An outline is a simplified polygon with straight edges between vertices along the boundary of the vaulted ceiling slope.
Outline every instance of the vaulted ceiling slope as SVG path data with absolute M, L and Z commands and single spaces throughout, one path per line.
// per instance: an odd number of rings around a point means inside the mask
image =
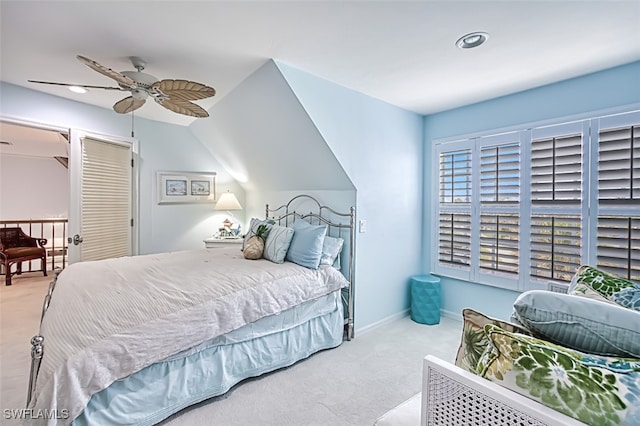
M 309 117 L 273 61 L 268 61 L 224 98 L 209 110 L 215 120 L 199 120 L 188 126 L 194 135 L 205 145 L 232 176 L 247 190 L 287 191 L 292 190 L 353 190 L 354 186 Z
M 398 107 L 426 115 L 640 60 L 640 4 L 639 0 L 473 1 L 232 1 L 46 1 L 4 0 L 0 2 L 1 77 L 3 81 L 106 108 L 123 97 L 121 92 L 93 90 L 81 96 L 62 87 L 30 84 L 27 79 L 105 85 L 110 79 L 91 70 L 75 59 L 79 53 L 117 71 L 132 70 L 130 57 L 137 56 L 147 61 L 145 72 L 162 79 L 179 78 L 205 83 L 217 89 L 217 96 L 197 102 L 207 110 L 230 94 L 236 87 L 270 58 Z M 136 113 L 141 117 L 188 126 L 195 119 L 173 113 L 149 102 Z M 459 50 L 454 43 L 460 36 L 477 30 L 489 33 L 488 42 L 476 49 Z

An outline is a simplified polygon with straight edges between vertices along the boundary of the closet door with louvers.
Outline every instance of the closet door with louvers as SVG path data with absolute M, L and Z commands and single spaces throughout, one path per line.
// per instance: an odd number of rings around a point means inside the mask
M 76 139 L 76 146 L 72 143 L 72 163 L 74 167 L 70 170 L 71 185 L 72 189 L 71 194 L 69 258 L 70 262 L 106 259 L 132 255 L 133 214 L 132 197 L 132 144 L 125 141 L 108 140 L 97 137 L 83 135 Z

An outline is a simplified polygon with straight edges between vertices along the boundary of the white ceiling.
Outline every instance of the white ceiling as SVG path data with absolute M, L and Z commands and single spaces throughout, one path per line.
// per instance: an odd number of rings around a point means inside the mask
M 143 1 L 0 1 L 1 76 L 2 81 L 107 108 L 128 94 L 122 92 L 93 90 L 85 95 L 74 94 L 65 88 L 27 83 L 27 79 L 98 85 L 114 85 L 110 79 L 92 70 L 75 59 L 79 53 L 117 71 L 133 70 L 128 57 L 139 56 L 147 62 L 146 72 L 160 79 L 171 78 L 199 81 L 217 89 L 216 97 L 196 102 L 207 110 L 270 58 L 419 114 L 433 113 L 640 60 L 640 1 L 346 1 Z M 188 126 L 193 118 L 172 113 L 150 101 L 135 114 L 151 119 Z M 489 42 L 475 50 L 460 50 L 454 45 L 459 36 L 475 31 L 489 32 Z
M 37 157 L 45 157 L 52 158 L 57 156 L 62 157 L 68 157 L 69 147 L 67 136 L 55 131 L 13 124 L 8 122 L 0 122 L 0 155 L 15 155 Z

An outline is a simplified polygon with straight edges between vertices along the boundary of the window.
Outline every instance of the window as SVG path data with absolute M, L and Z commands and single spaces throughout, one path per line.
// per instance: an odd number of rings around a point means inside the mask
M 531 177 L 530 252 L 530 278 L 562 281 L 568 282 L 581 264 L 582 253 L 583 191 L 583 174 L 582 165 L 584 158 L 583 152 L 586 146 L 583 142 L 584 136 L 589 131 L 584 129 L 584 123 L 580 122 L 535 129 L 531 132 L 531 148 L 530 173 Z
M 631 279 L 640 280 L 640 111 L 562 124 L 534 128 L 494 135 L 484 135 L 457 141 L 437 143 L 434 149 L 437 166 L 438 204 L 433 223 L 434 235 L 438 235 L 433 266 L 434 273 L 491 285 L 521 290 L 546 286 L 549 281 L 569 282 L 580 264 L 590 264 Z
M 597 188 L 597 232 L 596 243 L 597 251 L 596 262 L 599 267 L 612 273 L 633 280 L 640 281 L 640 124 L 638 120 L 626 119 L 626 117 L 613 117 L 596 120 L 594 127 L 598 134 Z
M 439 251 L 439 261 L 454 267 L 468 267 L 470 263 L 471 214 L 470 209 L 471 195 L 471 148 L 454 151 L 444 152 L 439 155 L 439 198 L 442 208 L 439 213 L 439 229 L 438 233 Z

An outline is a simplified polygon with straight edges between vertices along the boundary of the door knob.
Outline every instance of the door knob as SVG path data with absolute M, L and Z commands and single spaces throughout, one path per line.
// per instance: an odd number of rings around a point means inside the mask
M 73 243 L 74 245 L 78 245 L 83 242 L 83 238 L 81 237 L 77 234 L 76 234 L 72 237 L 74 238 L 70 237 L 69 236 L 67 240 L 69 244 Z

